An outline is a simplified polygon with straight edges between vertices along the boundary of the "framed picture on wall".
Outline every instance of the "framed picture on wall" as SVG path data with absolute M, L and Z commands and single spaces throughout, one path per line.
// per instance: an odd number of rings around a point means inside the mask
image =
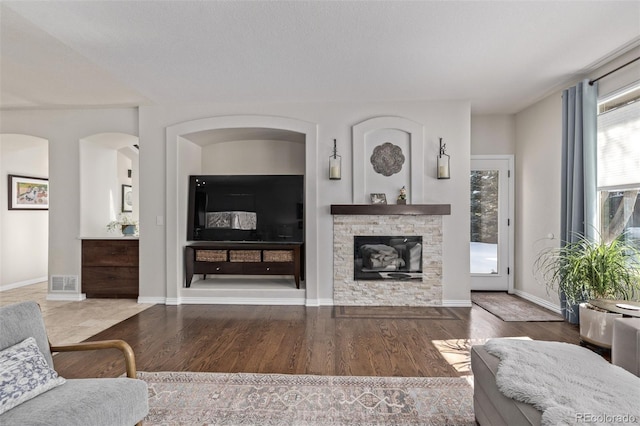
M 131 185 L 127 185 L 123 184 L 122 187 L 122 193 L 121 212 L 133 212 L 133 206 L 132 189 Z
M 48 179 L 42 178 L 14 175 L 8 175 L 8 193 L 9 197 L 8 210 L 48 210 L 49 204 L 49 186 Z

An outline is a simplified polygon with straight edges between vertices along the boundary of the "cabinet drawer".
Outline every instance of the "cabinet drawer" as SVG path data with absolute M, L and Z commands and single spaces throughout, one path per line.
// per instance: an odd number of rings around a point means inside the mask
M 138 281 L 139 269 L 136 267 L 82 267 L 82 290 L 89 298 L 91 295 L 114 296 L 127 296 L 138 297 Z
M 139 249 L 137 240 L 132 241 L 120 240 L 111 241 L 107 240 L 84 240 L 82 246 L 82 264 L 85 266 L 129 266 L 134 267 L 138 266 Z
M 249 264 L 243 264 L 243 272 L 247 274 L 264 275 L 277 274 L 290 275 L 294 274 L 294 266 L 290 263 L 253 263 Z
M 238 274 L 242 273 L 242 263 L 211 262 L 194 262 L 194 274 Z

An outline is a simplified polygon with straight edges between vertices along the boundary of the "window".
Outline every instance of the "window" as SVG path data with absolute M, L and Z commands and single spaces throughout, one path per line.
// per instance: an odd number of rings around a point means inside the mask
M 625 232 L 631 239 L 640 239 L 640 81 L 599 101 L 597 123 L 598 130 L 597 141 L 598 148 L 597 159 L 597 180 L 599 200 L 599 220 L 601 237 L 608 242 Z

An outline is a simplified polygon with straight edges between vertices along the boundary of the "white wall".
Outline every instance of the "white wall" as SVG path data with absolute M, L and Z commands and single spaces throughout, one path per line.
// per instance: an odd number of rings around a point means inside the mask
M 304 174 L 305 158 L 305 143 L 287 141 L 269 140 L 240 140 L 214 143 L 202 148 L 202 174 Z
M 327 301 L 332 299 L 332 217 L 329 210 L 331 204 L 350 204 L 352 199 L 352 157 L 351 126 L 372 117 L 391 115 L 408 118 L 425 126 L 424 185 L 425 200 L 429 203 L 447 203 L 452 205 L 452 215 L 444 217 L 444 264 L 443 279 L 445 300 L 469 301 L 468 247 L 469 243 L 468 220 L 469 203 L 470 107 L 468 102 L 391 102 L 387 103 L 227 104 L 140 107 L 141 187 L 145 189 L 141 195 L 141 298 L 166 297 L 162 284 L 166 282 L 166 271 L 158 267 L 158 259 L 164 259 L 165 228 L 157 224 L 156 216 L 165 216 L 165 188 L 157 183 L 165 181 L 165 127 L 199 118 L 252 114 L 290 118 L 318 124 L 318 147 L 315 153 L 318 176 L 317 211 L 308 213 L 315 216 L 319 238 L 317 267 L 318 271 L 319 299 Z M 450 142 L 447 146 L 455 169 L 452 179 L 439 182 L 434 175 L 439 136 Z M 334 137 L 343 156 L 343 179 L 338 181 L 328 180 L 328 158 L 332 151 Z M 186 198 L 186 191 L 177 198 Z
M 89 236 L 94 237 L 108 236 L 106 225 L 115 218 L 119 204 L 120 188 L 118 184 L 117 168 L 118 160 L 117 151 L 89 141 L 81 140 L 80 174 L 82 178 L 80 182 L 80 189 L 81 227 L 79 235 L 85 237 Z
M 516 150 L 515 115 L 472 115 L 471 120 L 471 155 L 511 155 L 515 154 Z
M 534 266 L 535 261 L 542 248 L 559 246 L 561 197 L 562 90 L 560 89 L 515 115 L 516 163 L 516 241 L 515 288 L 517 293 L 543 304 L 559 307 L 559 296 L 553 292 L 549 293 Z M 599 82 L 599 96 L 605 95 L 640 79 L 640 63 L 636 63 L 612 74 Z M 591 73 L 588 77 L 594 79 L 599 77 L 640 55 L 640 48 L 635 48 Z M 554 239 L 549 239 L 548 234 L 553 234 Z M 574 85 L 577 81 L 566 86 Z
M 535 260 L 542 249 L 551 246 L 559 246 L 558 239 L 560 233 L 561 169 L 561 134 L 562 130 L 561 111 L 562 104 L 561 93 L 555 93 L 516 115 L 516 136 L 517 140 L 516 159 L 516 224 L 515 289 L 532 296 L 558 303 L 557 295 L 547 293 L 546 289 L 536 278 L 534 271 Z M 547 239 L 548 234 L 553 234 L 554 240 Z
M 48 275 L 75 275 L 80 276 L 81 256 L 79 235 L 80 231 L 80 203 L 79 198 L 80 190 L 79 141 L 87 136 L 107 132 L 119 132 L 138 135 L 137 108 L 66 110 L 9 110 L 1 112 L 0 133 L 28 134 L 44 138 L 49 141 L 49 180 L 50 186 Z
M 598 92 L 600 96 L 604 96 L 617 90 L 640 80 L 640 60 L 632 64 L 625 67 L 608 76 L 603 78 L 598 82 L 599 86 Z M 592 73 L 589 77 L 594 79 L 604 75 L 609 72 L 640 56 L 640 47 L 637 47 L 603 66 L 598 70 Z
M 24 133 L 46 137 L 50 144 L 50 176 L 51 188 L 49 258 L 49 275 L 80 275 L 80 204 L 79 140 L 98 133 L 119 132 L 136 135 L 140 134 L 140 257 L 141 297 L 166 298 L 165 238 L 166 162 L 165 131 L 168 126 L 198 118 L 244 114 L 286 117 L 316 124 L 318 145 L 315 152 L 307 153 L 317 164 L 317 192 L 309 195 L 317 199 L 318 210 L 313 212 L 319 239 L 317 249 L 318 298 L 329 302 L 332 297 L 332 217 L 329 211 L 330 204 L 350 204 L 352 199 L 352 152 L 351 129 L 353 125 L 373 117 L 393 115 L 407 118 L 424 125 L 424 196 L 427 203 L 446 203 L 452 205 L 452 215 L 444 217 L 443 270 L 444 301 L 469 301 L 468 244 L 470 129 L 470 107 L 469 102 L 451 102 L 326 103 L 292 104 L 229 104 L 152 106 L 140 107 L 139 116 L 134 109 L 23 111 L 3 111 L 0 129 L 3 133 Z M 451 159 L 453 174 L 451 180 L 436 180 L 435 173 L 439 137 L 445 138 Z M 328 158 L 332 151 L 334 137 L 338 142 L 338 148 L 343 157 L 343 179 L 336 182 L 328 179 Z M 178 196 L 186 197 L 186 191 Z
M 49 173 L 48 152 L 48 140 L 21 134 L 1 134 L 0 139 L 0 177 L 2 178 L 0 186 L 0 289 L 7 289 L 42 281 L 47 279 L 49 226 L 49 212 L 45 210 L 8 210 L 8 174 L 20 175 L 32 177 L 48 177 Z

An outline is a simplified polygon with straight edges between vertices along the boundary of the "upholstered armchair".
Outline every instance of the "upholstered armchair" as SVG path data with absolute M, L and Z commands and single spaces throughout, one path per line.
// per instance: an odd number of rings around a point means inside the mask
M 24 302 L 0 308 L 0 424 L 41 425 L 93 425 L 97 426 L 132 425 L 141 422 L 148 412 L 148 392 L 146 382 L 137 379 L 134 354 L 130 346 L 122 340 L 97 341 L 55 346 L 49 344 L 40 308 L 35 302 Z M 127 377 L 113 378 L 63 379 L 55 373 L 52 352 L 58 352 L 98 350 L 118 348 L 124 356 Z M 92 362 L 88 356 L 87 363 Z

